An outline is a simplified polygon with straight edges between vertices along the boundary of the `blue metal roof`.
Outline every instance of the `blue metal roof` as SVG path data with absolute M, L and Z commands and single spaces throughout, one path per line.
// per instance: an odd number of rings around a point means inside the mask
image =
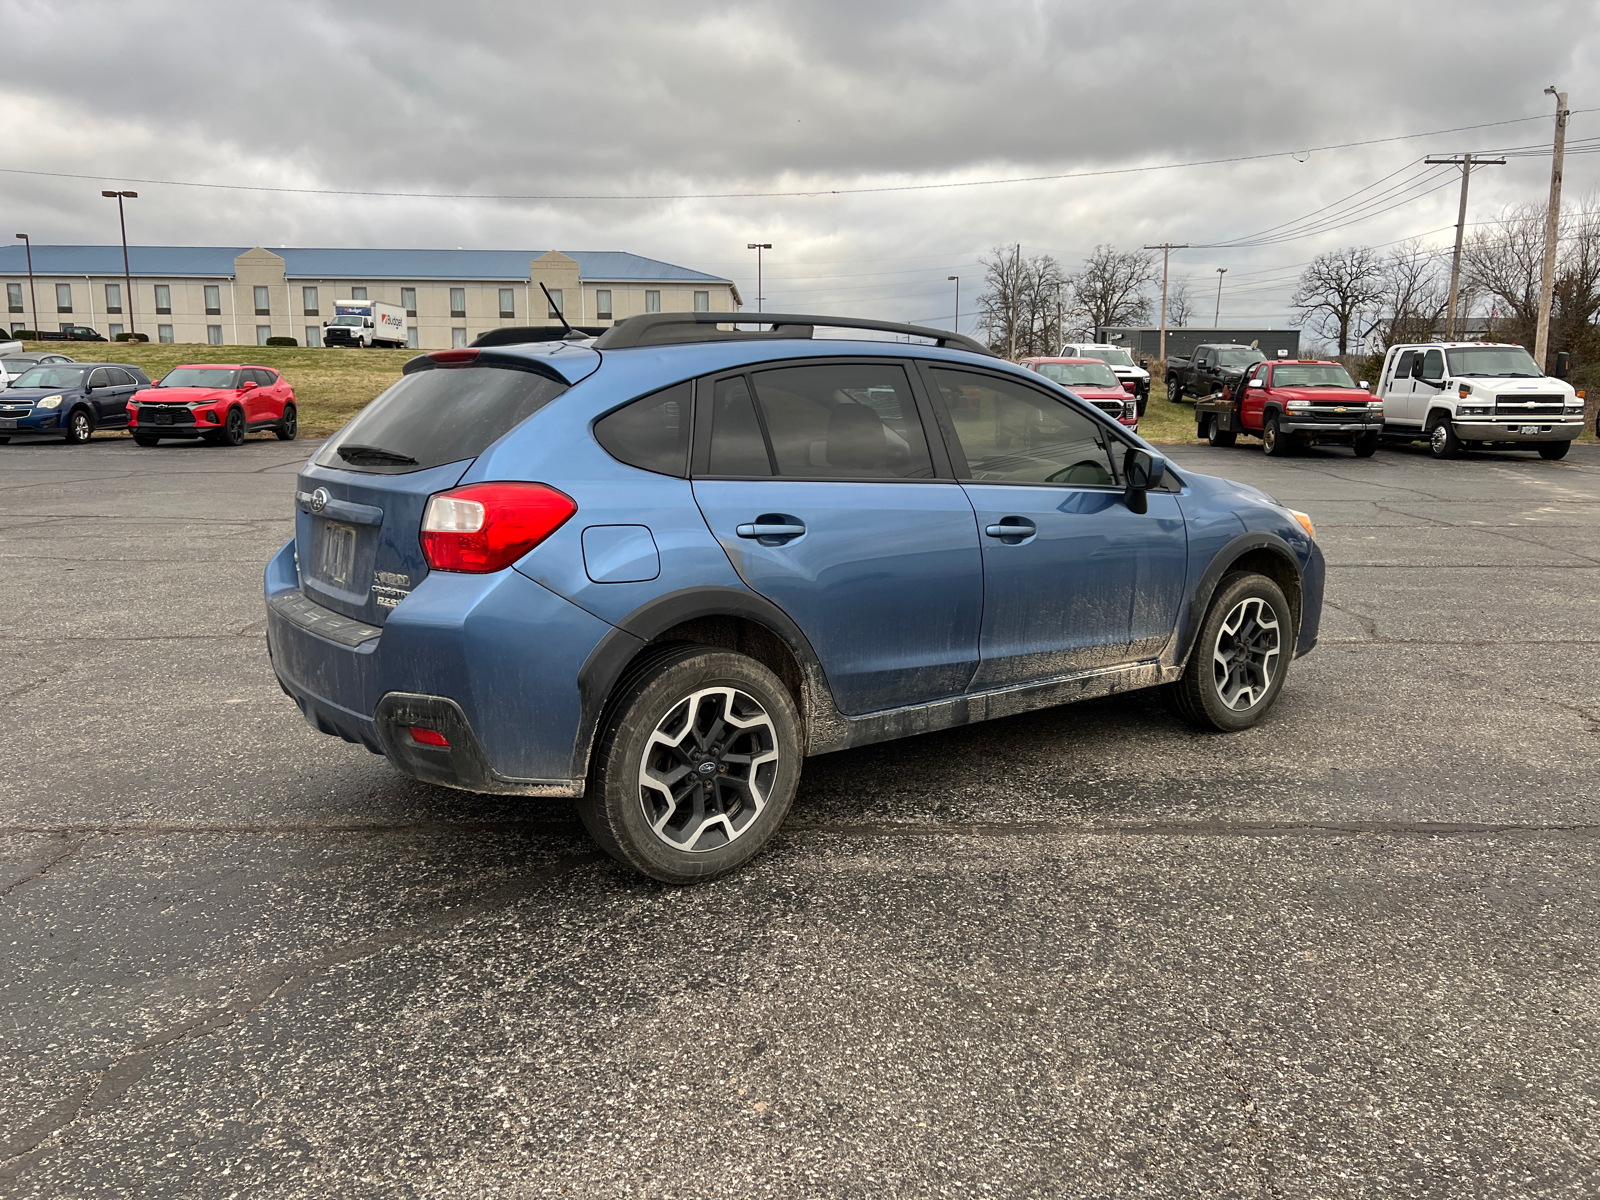
M 392 249 L 266 248 L 284 258 L 288 278 L 376 280 L 468 279 L 526 280 L 531 262 L 548 251 Z M 185 247 L 129 246 L 131 273 L 142 276 L 226 278 L 235 274 L 235 259 L 252 247 Z M 614 251 L 562 251 L 578 263 L 580 276 L 585 281 L 729 282 L 723 278 L 630 253 Z M 121 245 L 77 246 L 34 245 L 32 266 L 36 275 L 67 276 L 115 276 L 124 273 Z M 0 275 L 21 275 L 27 272 L 26 248 L 19 243 L 0 247 Z

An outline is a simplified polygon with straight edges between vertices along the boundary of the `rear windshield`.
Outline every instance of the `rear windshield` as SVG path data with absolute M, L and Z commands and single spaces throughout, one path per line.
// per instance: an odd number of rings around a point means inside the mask
M 1110 367 L 1103 362 L 1095 363 L 1047 363 L 1038 364 L 1038 374 L 1066 387 L 1087 387 L 1120 388 L 1119 381 Z
M 1249 348 L 1223 349 L 1217 352 L 1219 365 L 1225 367 L 1246 367 L 1265 360 L 1265 356 L 1258 350 Z
M 187 387 L 215 389 L 228 389 L 237 387 L 236 379 L 237 372 L 229 369 L 213 368 L 188 368 L 180 367 L 171 371 L 159 382 L 158 387 L 166 388 Z
M 1134 365 L 1130 355 L 1124 350 L 1116 348 L 1080 347 L 1080 351 L 1077 357 L 1091 358 L 1099 360 L 1113 366 L 1130 367 Z
M 528 371 L 486 365 L 463 368 L 430 369 L 407 375 L 369 404 L 324 447 L 315 460 L 321 466 L 383 474 L 407 473 L 477 457 L 484 449 L 567 389 L 567 384 Z
M 1313 365 L 1278 365 L 1272 369 L 1272 386 L 1286 388 L 1314 388 L 1319 387 L 1353 389 L 1355 384 L 1343 366 L 1330 364 Z
M 55 366 L 34 367 L 24 372 L 11 386 L 19 388 L 76 388 L 79 384 L 85 371 L 81 368 Z

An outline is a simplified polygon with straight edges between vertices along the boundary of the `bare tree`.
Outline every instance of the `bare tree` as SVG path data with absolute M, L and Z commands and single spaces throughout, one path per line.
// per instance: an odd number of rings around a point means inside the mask
M 1134 324 L 1149 320 L 1152 300 L 1145 292 L 1158 278 L 1155 255 L 1151 252 L 1139 251 L 1118 252 L 1111 245 L 1099 245 L 1085 261 L 1085 265 L 1071 280 L 1075 311 L 1094 330 L 1107 326 Z
M 1426 340 L 1442 329 L 1448 312 L 1448 286 L 1447 259 L 1438 252 L 1425 249 L 1419 239 L 1411 239 L 1395 247 L 1384 260 L 1379 301 L 1380 326 L 1386 327 L 1384 347 L 1398 343 Z M 1387 323 L 1380 320 L 1385 312 L 1388 316 Z
M 1372 306 L 1383 297 L 1383 263 L 1371 248 L 1357 246 L 1321 254 L 1307 267 L 1291 300 L 1291 306 L 1298 311 L 1297 322 L 1303 326 L 1311 324 L 1330 332 L 1336 329 L 1338 354 L 1348 354 L 1353 319 L 1358 310 Z
M 1167 301 L 1167 323 L 1170 328 L 1183 328 L 1189 325 L 1196 312 L 1196 302 L 1191 292 L 1188 277 L 1181 277 L 1169 286 Z
M 1019 246 L 996 247 L 991 257 L 981 260 L 986 268 L 985 289 L 978 300 L 982 324 L 991 349 L 1012 358 L 1053 353 L 1062 340 L 1061 317 L 1065 280 L 1052 255 L 1023 256 Z
M 1514 340 L 1531 346 L 1537 319 L 1544 247 L 1544 208 L 1536 205 L 1524 205 L 1504 210 L 1499 218 L 1467 239 L 1463 249 L 1463 274 L 1471 285 L 1489 298 L 1494 314 L 1505 323 L 1502 328 Z

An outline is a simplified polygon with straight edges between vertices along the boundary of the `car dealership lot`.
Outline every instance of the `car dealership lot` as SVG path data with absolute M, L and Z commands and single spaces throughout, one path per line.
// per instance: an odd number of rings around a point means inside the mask
M 0 1194 L 13 1195 L 1046 1195 L 1580 1195 L 1600 1189 L 1600 1001 L 1596 1000 L 1600 810 L 1600 448 L 1579 444 L 1561 464 L 1506 453 L 1435 463 L 1419 448 L 1359 461 L 1337 448 L 1277 461 L 1244 449 L 1173 448 L 1177 465 L 1250 481 L 1313 516 L 1330 565 L 1321 647 L 1294 666 L 1277 708 L 1261 726 L 1234 737 L 1195 733 L 1139 694 L 811 759 L 790 823 L 769 852 L 733 877 L 689 891 L 651 885 L 597 854 L 564 802 L 482 797 L 427 787 L 307 727 L 274 682 L 262 641 L 261 566 L 290 533 L 292 478 L 311 446 L 254 439 L 238 450 L 182 445 L 140 450 L 123 438 L 0 448 L 0 546 L 11 618 L 0 641 L 8 752 L 0 783 L 0 987 Z

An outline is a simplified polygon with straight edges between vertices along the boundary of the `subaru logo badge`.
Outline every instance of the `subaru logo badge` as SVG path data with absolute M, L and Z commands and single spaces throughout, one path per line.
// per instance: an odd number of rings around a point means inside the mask
M 331 499 L 331 495 L 326 488 L 318 487 L 311 495 L 309 505 L 311 512 L 319 514 L 323 512 Z

